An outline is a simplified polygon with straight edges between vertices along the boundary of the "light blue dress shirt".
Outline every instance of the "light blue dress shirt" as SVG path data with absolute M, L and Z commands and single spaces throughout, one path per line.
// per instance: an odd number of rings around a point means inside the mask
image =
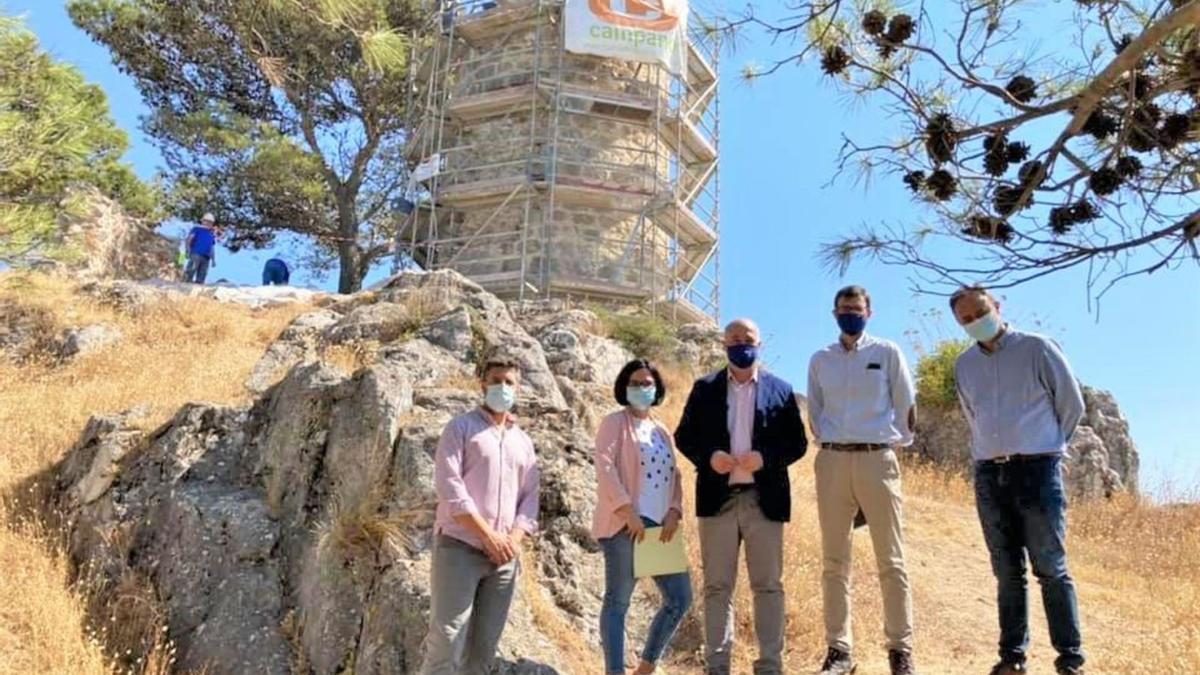
M 840 340 L 817 352 L 811 357 L 808 378 L 808 406 L 810 422 L 821 443 L 882 443 L 906 446 L 912 444 L 912 435 L 907 423 L 909 412 L 915 402 L 915 391 L 912 378 L 901 349 L 893 342 L 863 333 L 852 350 L 845 349 Z
M 964 352 L 956 362 L 955 372 L 959 398 L 972 432 L 973 457 L 978 462 L 1008 455 L 1065 453 L 1068 441 L 1085 412 L 1082 391 L 1058 345 L 1050 338 L 1020 331 L 1007 326 L 993 353 L 988 353 L 977 343 Z

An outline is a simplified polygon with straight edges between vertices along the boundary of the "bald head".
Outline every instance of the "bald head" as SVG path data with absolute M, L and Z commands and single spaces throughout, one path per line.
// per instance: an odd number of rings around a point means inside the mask
M 742 344 L 751 345 L 760 345 L 760 330 L 756 323 L 752 320 L 748 318 L 737 318 L 727 324 L 724 330 L 724 345 L 729 346 Z

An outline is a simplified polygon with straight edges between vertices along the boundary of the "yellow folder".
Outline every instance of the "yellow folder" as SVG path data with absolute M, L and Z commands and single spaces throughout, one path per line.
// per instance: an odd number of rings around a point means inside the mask
M 634 557 L 634 572 L 636 578 L 650 577 L 684 572 L 688 570 L 688 563 L 683 533 L 678 530 L 670 542 L 664 543 L 660 540 L 662 527 L 646 528 L 644 537 L 641 542 L 635 544 Z

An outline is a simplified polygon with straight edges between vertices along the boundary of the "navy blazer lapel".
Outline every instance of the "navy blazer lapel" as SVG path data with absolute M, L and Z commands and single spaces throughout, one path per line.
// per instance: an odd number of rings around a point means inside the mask
M 718 408 L 724 412 L 722 419 L 726 421 L 724 426 L 728 427 L 729 413 L 729 390 L 728 386 L 730 374 L 727 367 L 719 373 L 715 387 L 719 402 Z
M 769 399 L 767 374 L 760 368 L 758 372 L 758 377 L 756 389 L 756 395 L 754 421 L 754 430 L 765 428 L 765 413 Z

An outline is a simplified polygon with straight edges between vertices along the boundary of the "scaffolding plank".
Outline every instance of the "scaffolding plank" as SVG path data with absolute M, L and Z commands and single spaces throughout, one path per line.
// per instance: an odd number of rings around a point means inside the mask
M 676 320 L 682 319 L 683 323 L 693 323 L 716 324 L 716 318 L 685 298 L 678 297 L 666 299 L 665 301 L 676 313 Z
M 518 175 L 477 181 L 460 183 L 447 186 L 439 185 L 437 189 L 436 198 L 438 202 L 450 206 L 464 207 L 475 206 L 481 206 L 502 201 L 511 193 L 514 188 L 527 182 L 524 176 Z
M 715 70 L 697 48 L 694 43 L 689 40 L 687 61 L 688 67 L 688 81 L 699 88 L 711 84 L 717 80 L 717 74 Z
M 663 140 L 673 151 L 680 155 L 684 162 L 688 164 L 709 163 L 717 160 L 717 149 L 701 132 L 697 126 L 689 120 L 684 119 L 676 112 L 663 119 Z
M 597 297 L 615 299 L 641 299 L 650 297 L 650 290 L 633 286 L 621 286 L 609 283 L 559 275 L 552 275 L 548 287 L 549 293 L 575 293 Z
M 578 179 L 560 177 L 554 187 L 556 202 L 560 204 L 636 212 L 641 211 L 652 196 L 651 191 L 629 188 L 610 183 L 594 183 Z
M 561 83 L 559 88 L 562 95 L 584 99 L 596 103 L 607 104 L 615 107 L 628 108 L 651 115 L 655 112 L 655 102 L 653 97 L 625 93 L 565 83 Z M 550 81 L 546 83 L 553 86 L 554 82 Z
M 477 94 L 452 98 L 446 109 L 447 115 L 459 121 L 471 121 L 505 114 L 529 107 L 537 89 L 531 84 L 527 84 L 497 89 Z
M 653 218 L 656 225 L 663 231 L 671 236 L 677 236 L 685 247 L 689 248 L 714 244 L 717 240 L 717 233 L 705 223 L 689 208 L 677 200 L 668 204 L 657 212 Z
M 496 37 L 501 37 L 503 32 L 509 30 L 516 24 L 533 19 L 537 16 L 537 0 L 502 0 L 497 7 L 483 11 L 457 16 L 453 33 L 474 45 L 478 45 Z

